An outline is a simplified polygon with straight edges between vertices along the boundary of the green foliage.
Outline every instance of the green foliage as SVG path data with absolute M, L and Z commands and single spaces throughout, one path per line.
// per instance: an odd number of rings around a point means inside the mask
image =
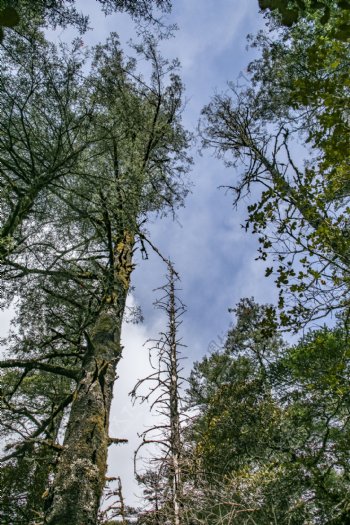
M 0 11 L 0 43 L 2 42 L 4 37 L 4 33 L 3 29 L 4 27 L 11 28 L 17 26 L 20 20 L 17 10 L 12 7 L 6 7 L 1 10 Z
M 16 28 L 26 33 L 32 28 L 37 26 L 66 27 L 72 25 L 78 28 L 81 33 L 87 32 L 89 21 L 89 17 L 83 14 L 76 6 L 75 0 L 0 0 L 0 43 L 3 39 L 4 35 L 1 27 Z M 97 0 L 101 7 L 102 13 L 106 14 L 110 14 L 114 12 L 127 12 L 134 20 L 159 25 L 161 22 L 157 16 L 164 12 L 169 12 L 171 7 L 170 0 Z
M 197 466 L 195 482 L 202 492 L 193 504 L 202 518 L 211 523 L 239 524 L 260 523 L 298 524 L 303 523 L 345 523 L 349 518 L 349 472 L 347 444 L 350 429 L 349 406 L 347 383 L 350 364 L 349 342 L 346 327 L 342 324 L 333 329 L 324 328 L 309 333 L 295 346 L 287 347 L 276 337 L 262 336 L 261 325 L 266 307 L 259 307 L 250 301 L 244 300 L 237 306 L 237 324 L 230 329 L 224 349 L 211 355 L 195 365 L 191 378 L 190 398 L 199 411 L 191 430 Z
M 47 190 L 70 172 L 78 172 L 83 151 L 89 146 L 89 127 L 91 123 L 92 104 L 82 94 L 84 82 L 79 73 L 84 65 L 85 59 L 76 43 L 70 48 L 62 46 L 61 51 L 43 40 L 42 35 L 36 34 L 29 39 L 9 34 L 6 45 L 1 52 L 2 66 L 0 76 L 0 85 L 1 95 L 0 150 L 2 170 L 0 184 L 1 219 L 0 238 L 0 259 L 10 255 L 21 243 L 24 223 L 37 213 L 43 218 L 47 212 L 48 202 Z
M 61 412 L 55 415 L 55 411 L 70 392 L 72 385 L 68 379 L 56 377 L 53 381 L 53 375 L 32 370 L 13 370 L 1 372 L 1 390 L 0 407 L 2 416 L 0 427 L 0 437 L 3 443 L 4 455 L 9 458 L 5 463 L 1 462 L 0 469 L 0 498 L 1 502 L 0 519 L 0 524 L 27 525 L 37 522 L 42 517 L 45 501 L 45 491 L 48 485 L 49 477 L 54 470 L 57 459 L 59 448 L 57 442 L 58 432 L 62 416 Z M 35 432 L 42 426 L 42 432 L 35 440 Z
M 0 25 L 3 26 L 8 27 L 12 27 L 16 26 L 19 22 L 19 16 L 17 12 L 14 8 L 9 7 L 5 7 L 0 13 Z
M 16 315 L 13 321 L 14 331 L 6 341 L 8 361 L 0 363 L 0 369 L 11 368 L 2 401 L 3 417 L 0 423 L 0 431 L 8 443 L 2 459 L 8 492 L 22 502 L 14 505 L 13 511 L 18 517 L 30 503 L 30 495 L 19 486 L 17 494 L 11 483 L 27 460 L 35 465 L 40 454 L 52 449 L 54 459 L 61 452 L 57 440 L 58 429 L 65 430 L 67 422 L 62 416 L 76 398 L 77 383 L 86 377 L 86 364 L 91 358 L 93 328 L 100 319 L 100 333 L 105 318 L 116 333 L 113 347 L 118 349 L 111 357 L 109 337 L 101 337 L 99 343 L 106 358 L 115 366 L 120 357 L 119 332 L 113 327 L 120 326 L 125 309 L 125 300 L 133 267 L 132 256 L 138 235 L 145 237 L 143 227 L 151 213 L 162 215 L 182 205 L 187 192 L 185 177 L 190 160 L 186 154 L 189 138 L 181 124 L 182 86 L 176 71 L 177 63 L 169 63 L 160 57 L 153 39 L 148 39 L 135 52 L 149 62 L 152 73 L 148 82 L 137 73 L 135 59 L 124 59 L 116 35 L 89 53 L 91 68 L 83 74 L 86 56 L 80 53 L 79 42 L 74 42 L 72 50 L 50 46 L 39 33 L 28 38 L 9 33 L 1 52 L 4 65 L 0 77 L 1 100 L 3 117 L 0 129 L 0 145 L 2 168 L 0 176 L 2 233 L 1 254 L 2 301 L 9 301 L 16 296 Z M 34 482 L 35 470 L 23 474 L 37 495 L 41 493 Z M 50 507 L 52 498 L 46 494 L 45 500 L 37 499 L 36 511 L 44 505 Z M 47 485 L 51 470 L 43 467 L 41 481 Z M 103 486 L 104 472 L 101 467 L 101 482 Z
M 260 9 L 264 10 L 268 9 L 274 13 L 278 13 L 280 23 L 285 26 L 290 27 L 298 22 L 301 18 L 312 19 L 317 19 L 322 26 L 329 25 L 333 25 L 334 29 L 333 36 L 339 40 L 346 41 L 350 38 L 350 4 L 349 0 L 292 0 L 288 2 L 284 0 L 258 0 Z
M 283 24 L 289 27 L 298 20 L 300 11 L 299 13 L 298 5 L 291 6 L 283 0 L 258 0 L 260 9 L 264 10 L 268 9 L 273 11 L 277 10 L 281 18 Z
M 229 331 L 224 350 L 215 352 L 195 365 L 190 381 L 190 394 L 192 403 L 199 407 L 202 414 L 194 426 L 195 438 L 197 445 L 197 450 L 208 476 L 215 478 L 222 479 L 233 470 L 238 470 L 249 463 L 264 450 L 273 429 L 278 425 L 280 410 L 273 400 L 266 370 L 266 361 L 274 360 L 284 344 L 276 333 L 266 334 L 266 313 L 270 310 L 268 306 L 260 307 L 251 300 L 243 299 L 234 310 L 237 316 L 237 324 Z
M 11 461 L 0 467 L 0 499 L 1 503 L 0 518 L 0 524 L 23 525 L 30 525 L 42 519 L 45 502 L 45 491 L 48 484 L 49 477 L 53 470 L 54 465 L 57 460 L 57 454 L 45 447 L 33 447 L 33 450 L 27 451 L 26 454 Z

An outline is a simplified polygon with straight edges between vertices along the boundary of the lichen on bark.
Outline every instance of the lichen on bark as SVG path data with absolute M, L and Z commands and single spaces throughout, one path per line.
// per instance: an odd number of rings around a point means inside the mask
M 52 495 L 48 499 L 49 509 L 46 519 L 47 525 L 57 525 L 70 523 L 78 525 L 95 525 L 101 494 L 104 487 L 107 462 L 109 415 L 112 398 L 116 366 L 120 356 L 120 333 L 121 319 L 115 318 L 110 311 L 101 313 L 92 331 L 89 343 L 89 353 L 84 362 L 82 376 L 75 392 L 64 441 L 64 447 L 60 458 L 56 476 L 52 489 Z

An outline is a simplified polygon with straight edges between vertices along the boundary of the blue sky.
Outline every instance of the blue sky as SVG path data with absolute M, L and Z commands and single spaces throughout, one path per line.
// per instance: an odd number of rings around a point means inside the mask
M 174 260 L 182 280 L 182 298 L 189 309 L 184 324 L 184 336 L 189 348 L 189 356 L 195 358 L 202 356 L 212 339 L 225 332 L 231 319 L 227 311 L 228 307 L 233 306 L 241 297 L 254 295 L 258 301 L 266 302 L 273 299 L 272 283 L 265 280 L 263 267 L 254 261 L 256 254 L 256 240 L 241 228 L 245 206 L 236 212 L 232 206 L 232 196 L 218 186 L 233 183 L 234 172 L 226 169 L 208 150 L 198 155 L 199 143 L 193 148 L 194 164 L 191 177 L 194 186 L 184 209 L 179 211 L 178 222 L 158 221 L 151 228 L 153 240 L 166 256 L 170 256 Z M 228 80 L 235 81 L 246 68 L 253 54 L 247 51 L 246 35 L 259 29 L 264 23 L 263 17 L 259 14 L 257 0 L 175 0 L 172 18 L 180 28 L 175 38 L 162 44 L 163 53 L 170 58 L 177 56 L 182 64 L 181 74 L 186 88 L 186 107 L 184 113 L 184 125 L 192 131 L 196 130 L 201 109 L 214 93 L 226 90 Z M 135 297 L 144 309 L 146 321 L 153 321 L 154 315 L 149 309 L 151 299 L 150 290 L 160 284 L 163 271 L 160 263 L 153 258 L 148 262 L 143 262 L 134 273 Z
M 198 143 L 193 149 L 194 164 L 191 175 L 193 187 L 185 208 L 180 210 L 176 222 L 169 219 L 156 221 L 149 226 L 153 242 L 165 256 L 171 258 L 181 276 L 182 299 L 188 307 L 184 320 L 182 334 L 187 347 L 188 365 L 205 354 L 212 342 L 220 342 L 232 320 L 227 308 L 234 306 L 241 297 L 253 296 L 260 302 L 274 301 L 273 282 L 264 278 L 264 266 L 254 261 L 256 254 L 256 240 L 241 228 L 245 210 L 244 204 L 236 212 L 232 206 L 232 197 L 217 186 L 233 183 L 235 172 L 226 168 L 208 152 L 198 155 Z M 181 75 L 186 88 L 186 105 L 183 116 L 184 124 L 190 131 L 195 131 L 202 108 L 214 93 L 226 90 L 228 80 L 236 81 L 254 55 L 252 51 L 246 51 L 246 34 L 255 32 L 264 25 L 263 16 L 258 12 L 258 0 L 173 0 L 173 11 L 169 21 L 177 24 L 179 28 L 174 38 L 161 43 L 162 53 L 169 59 L 178 57 L 182 65 Z M 132 407 L 127 395 L 138 378 L 147 373 L 147 353 L 142 345 L 149 338 L 154 338 L 162 327 L 163 321 L 151 306 L 157 295 L 151 291 L 164 283 L 165 266 L 157 256 L 150 254 L 149 261 L 139 261 L 133 275 L 134 290 L 129 300 L 131 304 L 141 306 L 145 319 L 142 325 L 125 325 L 123 333 L 124 356 L 119 368 L 111 419 L 111 434 L 115 437 L 128 437 L 131 444 L 112 448 L 109 461 L 111 475 L 121 475 L 128 503 L 135 503 L 136 486 L 132 479 L 132 454 L 139 441 L 137 436 L 151 420 L 145 407 Z M 104 16 L 95 0 L 82 0 L 76 3 L 86 13 L 90 13 L 92 30 L 82 37 L 86 45 L 103 42 L 111 31 L 116 31 L 124 44 L 134 33 L 133 24 L 126 15 Z M 72 30 L 50 34 L 54 39 L 69 40 L 74 36 Z

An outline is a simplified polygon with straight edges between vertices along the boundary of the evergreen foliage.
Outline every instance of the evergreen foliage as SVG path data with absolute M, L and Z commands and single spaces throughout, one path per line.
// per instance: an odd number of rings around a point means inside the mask
M 30 36 L 8 35 L 2 49 L 2 59 L 6 66 L 2 72 L 4 118 L 1 136 L 3 166 L 1 175 L 3 214 L 1 272 L 4 305 L 16 297 L 17 309 L 14 331 L 7 342 L 8 358 L 0 367 L 13 370 L 3 388 L 4 418 L 0 421 L 12 452 L 5 453 L 2 459 L 12 469 L 17 469 L 17 459 L 34 462 L 42 447 L 53 447 L 59 457 L 54 463 L 54 475 L 43 474 L 50 487 L 37 500 L 38 518 L 52 524 L 69 520 L 95 523 L 100 499 L 105 482 L 109 413 L 116 366 L 121 356 L 120 333 L 133 264 L 132 256 L 142 235 L 142 243 L 147 242 L 145 227 L 149 213 L 162 215 L 182 204 L 187 191 L 185 176 L 189 162 L 187 154 L 188 136 L 181 126 L 182 85 L 176 72 L 177 64 L 165 61 L 158 53 L 155 42 L 149 37 L 135 51 L 151 64 L 152 74 L 148 85 L 137 73 L 135 60 L 124 59 L 116 36 L 112 34 L 106 44 L 98 46 L 88 56 L 91 66 L 88 74 L 82 73 L 86 57 L 79 52 L 79 42 L 70 50 L 47 44 L 38 32 Z M 50 391 L 59 385 L 57 377 L 69 379 L 52 404 Z M 63 447 L 58 445 L 58 429 L 52 434 L 49 429 L 58 418 L 59 430 L 66 430 Z M 23 409 L 29 384 L 40 398 L 32 397 Z M 21 509 L 14 506 L 10 511 L 17 516 Z
M 229 331 L 224 349 L 207 356 L 195 366 L 191 379 L 190 400 L 199 412 L 192 426 L 194 450 L 198 465 L 194 484 L 201 489 L 201 497 L 194 499 L 193 506 L 197 508 L 197 518 L 207 523 L 277 523 L 281 524 L 320 523 L 346 523 L 349 518 L 349 476 L 348 453 L 345 445 L 350 428 L 349 401 L 346 384 L 349 371 L 349 341 L 346 327 L 341 323 L 334 329 L 322 328 L 316 331 L 311 331 L 294 346 L 286 347 L 276 333 L 268 338 L 263 330 L 266 307 L 257 305 L 251 300 L 242 300 L 235 311 L 237 316 L 236 325 Z

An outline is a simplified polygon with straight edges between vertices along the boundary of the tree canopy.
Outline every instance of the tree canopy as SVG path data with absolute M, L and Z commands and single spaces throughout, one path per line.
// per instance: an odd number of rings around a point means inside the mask
M 224 348 L 211 354 L 195 365 L 191 378 L 190 399 L 192 404 L 198 408 L 198 414 L 192 425 L 194 450 L 199 466 L 194 473 L 198 487 L 202 487 L 202 497 L 193 503 L 199 516 L 205 516 L 209 523 L 307 523 L 345 523 L 348 519 L 348 455 L 345 444 L 350 422 L 348 415 L 349 403 L 346 384 L 349 364 L 347 332 L 341 324 L 332 330 L 325 327 L 309 333 L 294 346 L 287 346 L 277 334 L 266 336 L 263 321 L 267 306 L 259 306 L 251 300 L 246 299 L 241 301 L 235 310 L 237 318 L 234 326 L 228 333 Z
M 347 0 L 294 0 L 287 2 L 280 0 L 258 0 L 259 6 L 263 11 L 267 10 L 277 13 L 280 22 L 285 26 L 290 27 L 298 22 L 301 18 L 316 18 L 323 26 L 327 25 L 332 27 L 332 35 L 337 39 L 347 41 L 350 36 L 350 2 Z
M 0 42 L 3 40 L 4 28 L 26 28 L 37 25 L 42 26 L 51 26 L 55 28 L 59 26 L 64 28 L 71 25 L 77 27 L 82 34 L 88 29 L 89 17 L 77 9 L 75 0 L 42 0 L 34 2 L 30 0 L 0 0 Z M 131 15 L 135 20 L 158 24 L 160 19 L 155 12 L 162 13 L 170 11 L 171 5 L 170 0 L 97 0 L 104 14 L 110 14 L 116 11 L 125 12 Z

